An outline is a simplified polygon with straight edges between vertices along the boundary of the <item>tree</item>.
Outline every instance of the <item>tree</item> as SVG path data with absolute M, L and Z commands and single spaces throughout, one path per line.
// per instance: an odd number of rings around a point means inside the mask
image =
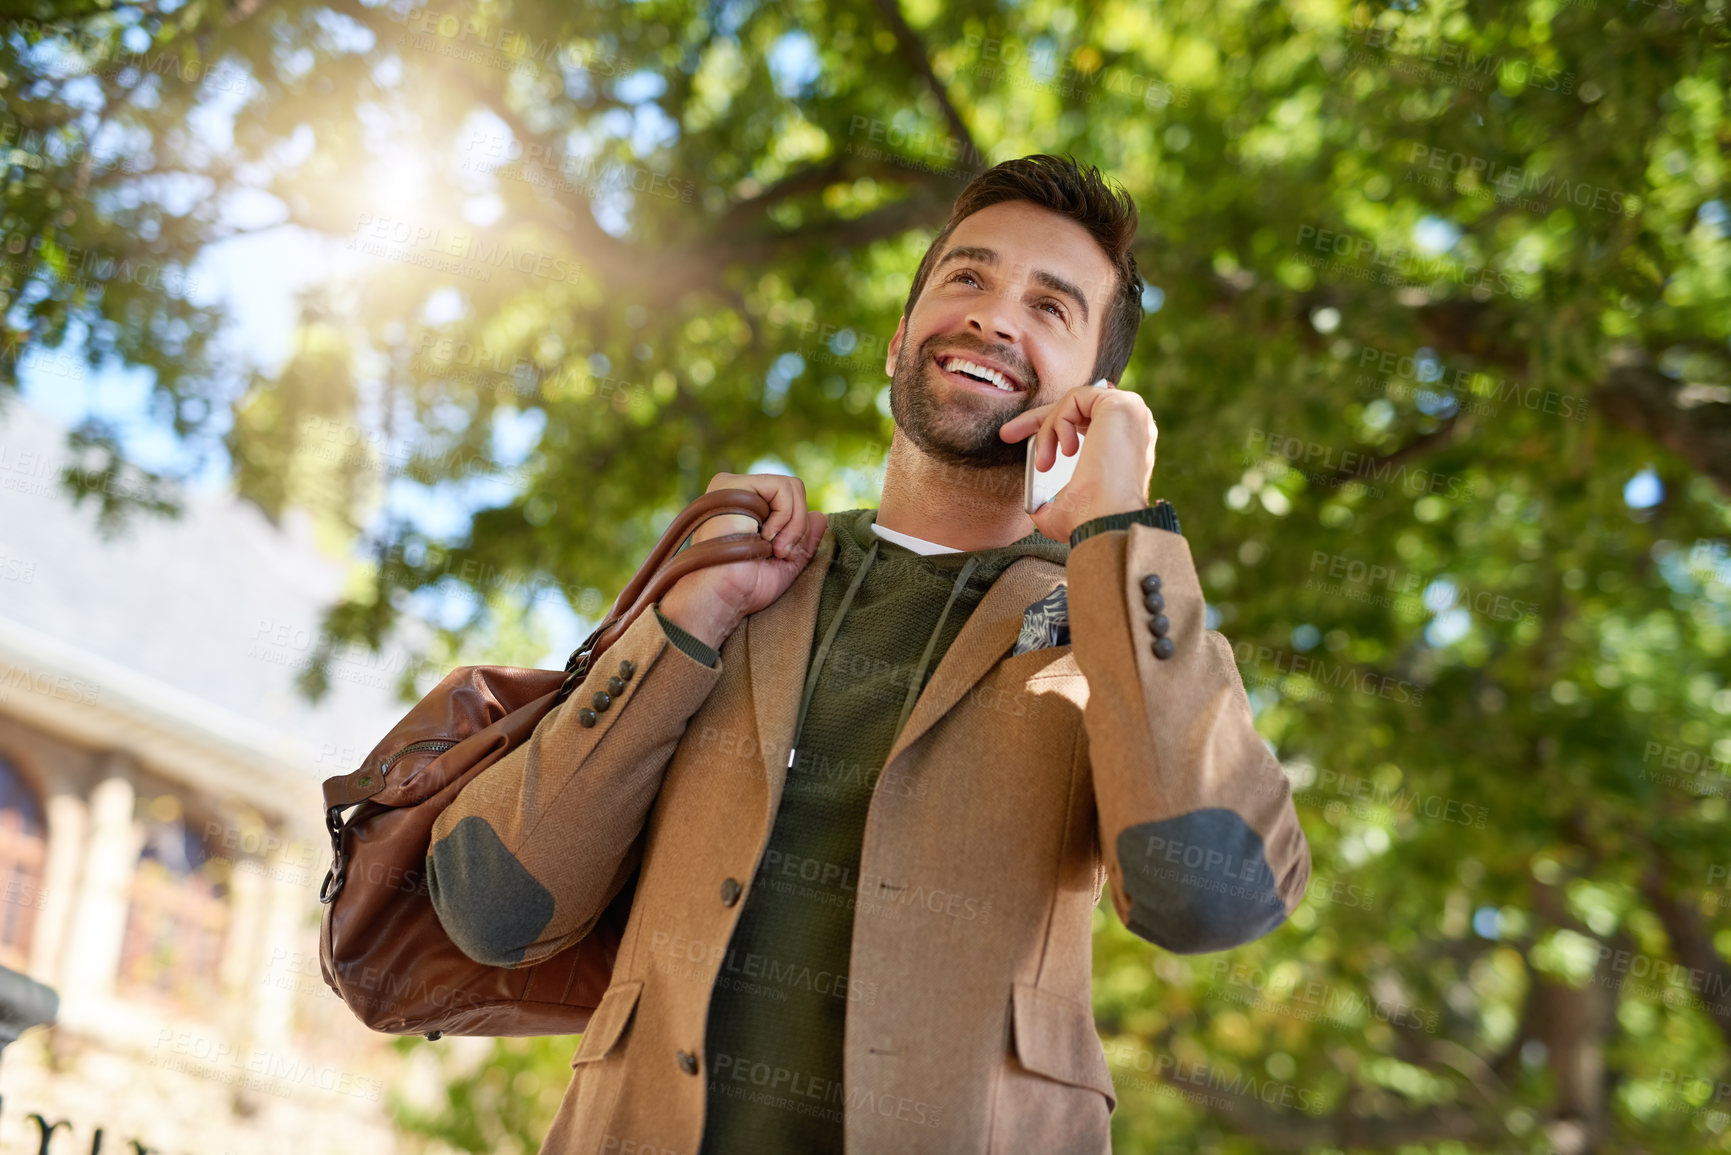
M 1121 178 L 1142 205 L 1146 324 L 1125 383 L 1146 395 L 1163 431 L 1154 492 L 1174 502 L 1268 738 L 1292 774 L 1317 867 L 1310 897 L 1288 927 L 1241 951 L 1193 960 L 1164 956 L 1101 914 L 1095 1006 L 1120 1085 L 1121 1150 L 1725 1150 L 1731 1081 L 1731 856 L 1722 833 L 1731 783 L 1727 626 L 1731 607 L 1731 215 L 1725 203 L 1727 30 L 1724 2 L 1282 6 L 727 4 L 208 5 L 51 5 L 6 25 L 8 361 L 66 347 L 151 368 L 162 413 L 195 453 L 222 437 L 240 491 L 270 512 L 311 503 L 365 535 L 368 593 L 332 610 L 332 636 L 379 644 L 416 591 L 474 587 L 477 628 L 510 592 L 544 581 L 593 618 L 668 521 L 715 473 L 774 460 L 805 478 L 819 509 L 869 505 L 889 425 L 880 364 L 918 257 L 968 176 L 1009 155 L 1070 151 Z M 351 252 L 354 271 L 317 286 L 295 355 L 274 373 L 219 355 L 219 312 L 165 282 L 234 230 L 241 196 Z M 121 518 L 141 499 L 169 506 L 173 479 L 135 471 L 111 429 L 80 430 L 90 463 L 70 480 Z M 403 485 L 476 488 L 502 480 L 461 538 L 436 540 L 378 494 Z

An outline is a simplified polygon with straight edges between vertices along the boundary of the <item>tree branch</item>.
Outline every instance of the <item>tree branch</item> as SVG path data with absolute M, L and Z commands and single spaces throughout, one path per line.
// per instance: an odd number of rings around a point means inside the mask
M 1710 997 L 1701 999 L 1699 1004 L 1727 1041 L 1731 1044 L 1731 965 L 1720 956 L 1698 911 L 1671 887 L 1669 879 L 1681 873 L 1669 854 L 1639 829 L 1628 836 L 1644 857 L 1638 888 L 1665 929 L 1673 956 L 1692 972 L 1704 974 L 1702 986 Z M 1578 811 L 1561 829 L 1569 841 L 1584 850 L 1595 865 L 1603 865 L 1604 858 Z
M 725 271 L 732 266 L 765 266 L 812 247 L 855 248 L 943 219 L 950 206 L 927 179 L 921 179 L 912 195 L 852 219 L 828 218 L 816 225 L 764 235 L 737 237 L 738 228 L 719 227 L 709 232 L 720 239 L 692 242 L 656 250 L 624 242 L 602 230 L 594 220 L 588 200 L 573 189 L 554 187 L 553 201 L 569 215 L 561 230 L 576 233 L 571 244 L 600 269 L 603 280 L 612 287 L 644 293 L 646 304 L 663 304 L 692 291 L 725 292 Z M 765 208 L 780 200 L 824 187 L 849 169 L 839 160 L 794 174 L 745 204 Z M 525 142 L 540 138 L 498 94 L 468 78 L 467 84 L 474 97 L 507 124 L 514 136 Z M 743 205 L 729 211 L 729 217 L 740 211 Z
M 1345 1095 L 1332 1117 L 1304 1112 L 1302 1089 L 1275 1083 L 1282 1101 L 1298 1095 L 1298 1104 L 1289 1110 L 1271 1109 L 1264 1095 L 1269 1089 L 1266 1081 L 1252 1079 L 1244 1090 L 1245 1081 L 1200 1064 L 1189 1067 L 1179 1063 L 1154 1069 L 1157 1079 L 1181 1097 L 1199 1104 L 1237 1133 L 1260 1141 L 1259 1150 L 1303 1152 L 1323 1148 L 1394 1148 L 1402 1145 L 1453 1140 L 1493 1146 L 1504 1133 L 1494 1106 L 1486 1118 L 1442 1103 L 1400 1116 L 1357 1114 L 1360 1102 L 1356 1087 Z M 1463 1074 L 1482 1096 L 1487 1076 L 1494 1081 L 1482 1059 L 1458 1044 L 1436 1041 L 1438 1062 Z M 1169 1027 L 1150 1043 L 1156 1054 L 1173 1054 L 1173 1033 Z
M 1367 1116 L 1353 1113 L 1350 1095 L 1332 1117 L 1312 1117 L 1297 1111 L 1273 1111 L 1255 1095 L 1219 1087 L 1190 1087 L 1163 1075 L 1161 1080 L 1187 1096 L 1202 1098 L 1205 1106 L 1236 1133 L 1259 1141 L 1259 1149 L 1302 1152 L 1325 1148 L 1374 1148 L 1389 1149 L 1414 1144 L 1428 1144 L 1448 1141 L 1493 1144 L 1506 1134 L 1494 1113 L 1488 1118 L 1441 1104 L 1417 1112 L 1391 1116 Z
M 922 226 L 943 220 L 950 205 L 930 188 L 922 188 L 919 192 L 852 219 L 829 218 L 822 222 L 793 231 L 717 244 L 695 246 L 682 250 L 692 256 L 726 265 L 737 264 L 753 265 L 774 262 L 789 256 L 794 250 L 809 251 L 814 248 L 854 248 Z
M 887 25 L 894 35 L 898 48 L 904 60 L 914 72 L 924 80 L 938 102 L 951 135 L 962 144 L 962 155 L 971 157 L 981 155 L 965 122 L 931 67 L 929 56 L 917 35 L 908 24 L 899 9 L 899 0 L 877 0 L 877 5 Z
M 1731 403 L 1721 400 L 1720 387 L 1684 382 L 1658 371 L 1648 350 L 1625 344 L 1608 354 L 1603 378 L 1587 392 L 1609 420 L 1657 441 L 1713 481 L 1731 498 Z M 1487 303 L 1462 299 L 1429 302 L 1412 309 L 1420 340 L 1444 358 L 1466 358 L 1478 364 L 1495 367 L 1519 379 L 1531 369 L 1531 344 L 1516 332 L 1508 317 Z M 1209 278 L 1217 297 L 1231 307 L 1252 288 L 1252 282 L 1235 283 L 1216 275 Z M 1722 346 L 1699 339 L 1680 338 L 1669 342 L 1721 354 Z M 1152 244 L 1139 238 L 1138 247 Z
M 1610 352 L 1602 379 L 1591 389 L 1592 398 L 1611 421 L 1640 433 L 1665 446 L 1715 482 L 1726 495 L 1731 497 L 1731 404 L 1723 402 L 1705 388 L 1672 378 L 1657 369 L 1648 350 L 1626 343 Z M 1497 321 L 1497 312 L 1483 302 L 1445 301 L 1422 306 L 1414 312 L 1423 340 L 1444 355 L 1464 355 L 1519 375 L 1529 368 L 1530 351 L 1526 343 Z M 1670 341 L 1722 355 L 1722 345 L 1698 340 Z
M 622 241 L 601 229 L 594 219 L 589 200 L 565 182 L 551 182 L 546 189 L 555 205 L 564 210 L 568 217 L 560 226 L 577 234 L 570 238 L 573 249 L 581 251 L 586 259 L 604 267 L 609 275 L 623 280 L 644 269 L 646 254 L 637 247 Z M 463 76 L 464 85 L 475 100 L 502 121 L 526 148 L 532 142 L 545 143 L 543 134 L 534 131 L 508 101 L 503 90 L 490 88 L 465 72 Z M 564 158 L 564 150 L 549 147 L 546 154 L 558 163 Z M 657 268 L 653 275 L 661 275 Z
M 1642 873 L 1640 885 L 1643 894 L 1665 928 L 1674 956 L 1692 972 L 1686 989 L 1695 990 L 1693 979 L 1696 972 L 1705 976 L 1702 985 L 1705 994 L 1698 1003 L 1727 1041 L 1731 1044 L 1731 967 L 1715 948 L 1711 933 L 1704 925 L 1698 910 L 1673 891 L 1667 881 L 1676 874 L 1676 868 L 1662 848 L 1647 842 L 1648 864 Z
M 923 169 L 896 165 L 893 160 L 868 160 L 841 152 L 823 163 L 804 168 L 790 174 L 757 195 L 735 203 L 718 219 L 712 232 L 720 236 L 733 235 L 764 215 L 777 204 L 824 189 L 833 184 L 852 181 L 862 176 L 909 185 L 927 193 L 937 186 L 932 173 Z M 795 235 L 806 236 L 807 231 Z
M 1419 436 L 1387 454 L 1372 458 L 1352 469 L 1337 468 L 1333 476 L 1339 482 L 1369 478 L 1373 479 L 1405 461 L 1442 449 L 1453 443 L 1464 429 L 1470 428 L 1470 420 L 1462 421 L 1463 414 L 1457 411 L 1455 415 L 1444 420 L 1436 430 Z
M 1594 397 L 1609 419 L 1644 434 L 1674 452 L 1702 474 L 1712 478 L 1726 496 L 1731 498 L 1731 404 L 1703 398 L 1700 390 L 1658 371 L 1646 350 L 1624 344 L 1613 353 L 1606 378 L 1595 391 Z
M 737 229 L 746 227 L 749 222 L 760 219 L 774 206 L 784 201 L 821 190 L 845 178 L 850 165 L 843 154 L 837 154 L 824 162 L 795 171 L 756 195 L 737 202 L 728 208 L 716 222 L 716 233 L 726 235 Z

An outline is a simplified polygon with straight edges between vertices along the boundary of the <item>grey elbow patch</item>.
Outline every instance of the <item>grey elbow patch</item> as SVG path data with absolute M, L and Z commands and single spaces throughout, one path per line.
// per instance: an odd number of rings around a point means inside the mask
M 1134 934 L 1176 953 L 1200 953 L 1229 949 L 1260 937 L 1283 923 L 1287 914 L 1265 855 L 1262 839 L 1234 810 L 1209 807 L 1172 818 L 1128 827 L 1118 836 L 1117 851 L 1130 912 L 1125 924 Z
M 514 857 L 485 819 L 472 815 L 461 820 L 446 837 L 433 846 L 427 863 L 429 892 L 436 912 L 448 935 L 465 954 L 484 965 L 512 966 L 521 962 L 529 945 L 538 939 L 553 917 L 555 900 L 549 891 Z

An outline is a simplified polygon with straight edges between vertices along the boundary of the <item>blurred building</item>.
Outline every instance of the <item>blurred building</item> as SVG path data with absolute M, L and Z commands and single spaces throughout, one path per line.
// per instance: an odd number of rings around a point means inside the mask
M 404 1149 L 389 1119 L 390 1099 L 407 1072 L 386 1038 L 363 1029 L 325 986 L 318 968 L 318 888 L 329 860 L 320 820 L 320 779 L 352 768 L 407 709 L 393 697 L 405 654 L 351 655 L 330 664 L 331 693 L 310 706 L 292 685 L 314 651 L 321 611 L 339 596 L 344 566 L 315 549 L 302 522 L 277 529 L 254 507 L 226 495 L 193 495 L 182 519 L 141 518 L 111 541 L 100 531 L 92 503 L 75 509 L 58 484 L 66 431 L 20 401 L 0 409 L 0 961 L 58 990 L 59 1024 L 24 1036 L 0 1061 L 0 1151 L 36 1151 L 38 1127 L 27 1115 L 67 1121 L 52 1149 L 86 1152 L 100 1126 L 106 1150 L 132 1150 L 130 1139 L 166 1153 L 385 1153 Z

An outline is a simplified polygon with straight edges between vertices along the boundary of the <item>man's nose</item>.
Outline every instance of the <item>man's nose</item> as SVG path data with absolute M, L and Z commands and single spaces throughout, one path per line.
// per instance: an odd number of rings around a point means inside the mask
M 1015 345 L 1019 337 L 1008 302 L 994 294 L 982 296 L 969 311 L 967 317 L 968 327 L 977 334 L 989 340 Z

